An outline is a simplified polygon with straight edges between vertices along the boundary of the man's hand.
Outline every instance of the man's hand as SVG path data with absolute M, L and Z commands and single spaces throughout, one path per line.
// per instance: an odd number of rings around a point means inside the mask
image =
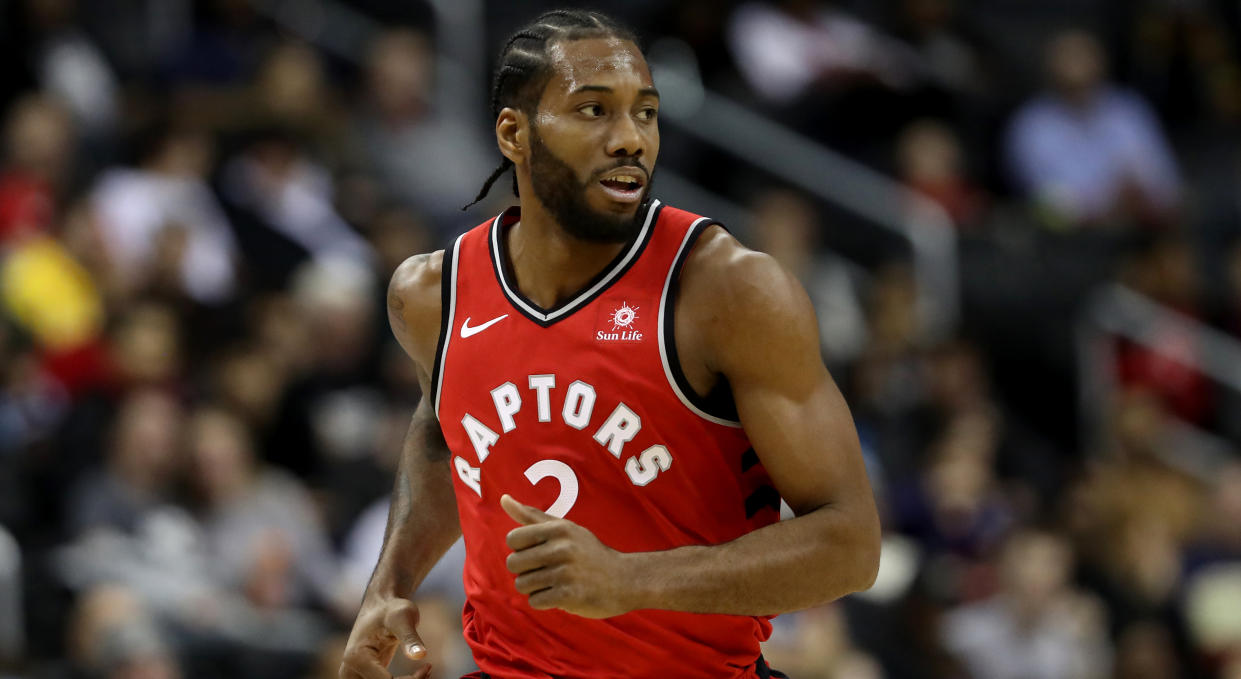
M 387 669 L 399 645 L 411 659 L 423 659 L 426 654 L 426 648 L 415 630 L 420 617 L 417 607 L 409 600 L 402 598 L 391 598 L 374 603 L 364 602 L 344 651 L 343 661 L 338 675 L 340 679 L 393 679 Z M 427 679 L 432 666 L 428 663 L 410 675 L 398 679 Z
M 625 603 L 625 594 L 631 590 L 626 583 L 631 570 L 624 565 L 626 555 L 604 545 L 587 529 L 569 520 L 557 518 L 535 508 L 522 504 L 506 494 L 501 499 L 502 509 L 521 525 L 508 533 L 506 542 L 513 551 L 507 558 L 506 567 L 517 576 L 515 582 L 517 591 L 528 596 L 531 607 L 540 610 L 556 608 L 587 618 L 607 618 L 628 612 L 633 609 Z

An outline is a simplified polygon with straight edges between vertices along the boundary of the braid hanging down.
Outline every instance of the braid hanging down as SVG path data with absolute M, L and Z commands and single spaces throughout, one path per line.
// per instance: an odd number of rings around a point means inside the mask
M 547 48 L 553 43 L 589 38 L 618 38 L 637 43 L 637 38 L 631 31 L 606 15 L 595 11 L 561 9 L 544 13 L 512 35 L 502 49 L 493 75 L 490 102 L 493 120 L 505 108 L 515 108 L 533 115 L 550 75 L 550 61 Z M 505 157 L 483 184 L 475 200 L 461 209 L 466 210 L 486 197 L 494 183 L 514 165 Z M 515 175 L 512 186 L 514 196 L 519 196 Z

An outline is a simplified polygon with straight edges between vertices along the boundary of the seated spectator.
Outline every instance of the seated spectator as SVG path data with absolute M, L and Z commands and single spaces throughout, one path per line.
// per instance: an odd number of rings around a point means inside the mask
M 337 567 L 315 507 L 307 490 L 296 480 L 276 470 L 263 467 L 256 461 L 249 433 L 240 420 L 223 411 L 207 407 L 194 412 L 188 430 L 189 454 L 206 542 L 217 580 L 231 590 L 243 592 L 252 605 L 261 609 L 278 609 L 316 603 L 337 604 L 336 579 Z
M 107 248 L 119 272 L 127 277 L 130 291 L 144 289 L 153 274 L 163 231 L 173 229 L 181 241 L 179 283 L 186 295 L 198 302 L 208 304 L 222 303 L 232 296 L 235 286 L 235 261 L 238 254 L 232 230 L 216 197 L 206 182 L 213 154 L 212 141 L 207 135 L 192 130 L 166 127 L 150 131 L 136 168 L 113 168 L 102 173 L 93 191 L 93 203 Z
M 0 245 L 6 245 L 17 236 L 49 230 L 53 218 L 56 194 L 65 188 L 71 175 L 75 132 L 70 113 L 55 100 L 41 95 L 30 95 L 21 99 L 8 111 L 5 122 L 3 166 L 0 170 Z
M 87 473 L 68 498 L 67 518 L 71 535 L 81 535 L 95 529 L 102 529 L 130 533 L 137 532 L 152 510 L 172 501 L 176 482 L 180 476 L 181 462 L 178 437 L 182 416 L 180 406 L 168 394 L 152 389 L 142 389 L 132 393 L 121 404 L 104 466 Z
M 352 124 L 353 148 L 357 163 L 376 173 L 384 190 L 393 197 L 411 205 L 427 216 L 432 226 L 442 237 L 458 232 L 462 224 L 461 207 L 474 200 L 477 189 L 499 159 L 493 140 L 482 135 L 470 124 L 477 112 L 444 110 L 451 102 L 433 99 L 434 54 L 426 36 L 408 29 L 394 29 L 383 32 L 371 46 L 366 65 L 366 89 Z
M 1024 104 L 1015 114 L 1008 131 L 1004 152 L 1008 168 L 1019 190 L 1049 212 L 1053 222 L 1070 228 L 1128 218 L 1149 224 L 1163 224 L 1177 206 L 1181 189 L 1175 157 L 1153 111 L 1138 95 L 1108 83 L 1104 50 L 1091 34 L 1069 30 L 1056 36 L 1049 44 L 1045 58 L 1050 90 Z
M 134 593 L 120 586 L 110 585 L 96 588 L 82 595 L 74 609 L 68 640 L 71 663 L 82 679 L 180 679 L 182 674 L 179 662 L 173 653 L 156 621 Z
M 961 230 L 970 230 L 978 228 L 987 204 L 986 194 L 965 173 L 960 142 L 952 129 L 941 123 L 931 120 L 920 120 L 906 127 L 898 140 L 897 175 L 909 189 L 939 205 Z
M 784 0 L 776 3 L 746 2 L 733 13 L 728 30 L 733 53 L 741 73 L 752 88 L 765 100 L 774 104 L 791 103 L 816 88 L 830 88 L 843 86 L 858 78 L 868 78 L 899 86 L 908 76 L 912 55 L 895 41 L 885 36 L 871 26 L 829 3 L 810 0 Z
M 821 250 L 818 243 L 822 229 L 815 205 L 797 192 L 774 190 L 761 194 L 755 202 L 755 247 L 769 254 L 798 279 L 806 289 L 817 312 L 822 352 L 829 364 L 837 364 L 855 358 L 869 339 L 853 276 L 844 261 Z
M 991 679 L 1093 679 L 1107 676 L 1111 660 L 1107 642 L 1104 610 L 1096 599 L 1072 586 L 1069 579 L 1073 558 L 1071 548 L 1057 534 L 1023 529 L 1007 540 L 1000 561 L 1000 590 L 994 597 L 956 608 L 948 613 L 941 628 L 944 647 L 962 663 L 969 676 Z
M 240 154 L 228 161 L 223 168 L 221 191 L 239 228 L 237 235 L 248 261 L 250 277 L 263 287 L 283 287 L 292 271 L 308 257 L 344 257 L 362 265 L 369 265 L 374 256 L 367 242 L 342 219 L 332 204 L 334 191 L 331 177 L 326 168 L 311 158 L 291 130 L 270 128 L 255 132 Z
M 763 108 L 777 120 L 818 141 L 866 162 L 881 161 L 891 138 L 911 113 L 908 98 L 921 77 L 919 60 L 913 50 L 839 7 L 845 3 L 810 0 L 781 0 L 777 2 L 745 2 L 733 12 L 727 28 L 728 43 L 740 74 Z

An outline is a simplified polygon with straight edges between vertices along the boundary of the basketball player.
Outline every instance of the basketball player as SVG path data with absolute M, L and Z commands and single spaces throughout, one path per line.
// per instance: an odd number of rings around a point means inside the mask
M 630 34 L 597 12 L 557 11 L 541 16 L 510 39 L 500 57 L 493 89 L 496 138 L 504 160 L 480 193 L 511 168 L 520 205 L 467 232 L 445 251 L 410 258 L 393 274 L 388 301 L 392 331 L 417 365 L 424 397 L 412 420 L 398 473 L 385 543 L 347 646 L 341 678 L 380 679 L 397 648 L 417 659 L 426 654 L 417 632 L 418 610 L 407 598 L 459 534 L 466 542 L 464 631 L 482 678 L 614 677 L 743 678 L 775 676 L 759 655 L 774 614 L 815 606 L 869 586 L 876 574 L 881 531 L 849 411 L 821 361 L 813 309 L 798 283 L 767 256 L 747 250 L 714 222 L 664 204 L 648 195 L 659 148 L 659 98 L 643 55 Z M 797 517 L 779 522 L 779 499 L 784 498 Z

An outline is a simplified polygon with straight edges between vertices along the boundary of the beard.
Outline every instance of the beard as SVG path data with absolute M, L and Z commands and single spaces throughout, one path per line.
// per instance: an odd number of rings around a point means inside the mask
M 586 193 L 598 175 L 612 168 L 593 174 L 586 182 L 579 182 L 573 168 L 556 156 L 544 144 L 533 126 L 531 132 L 531 180 L 535 195 L 561 227 L 572 237 L 591 243 L 623 243 L 632 239 L 641 228 L 640 218 L 646 214 L 644 208 L 649 198 L 652 175 L 648 173 L 639 207 L 633 215 L 616 215 L 595 210 L 586 202 Z M 635 166 L 646 170 L 645 166 L 636 158 L 621 158 L 615 166 Z

